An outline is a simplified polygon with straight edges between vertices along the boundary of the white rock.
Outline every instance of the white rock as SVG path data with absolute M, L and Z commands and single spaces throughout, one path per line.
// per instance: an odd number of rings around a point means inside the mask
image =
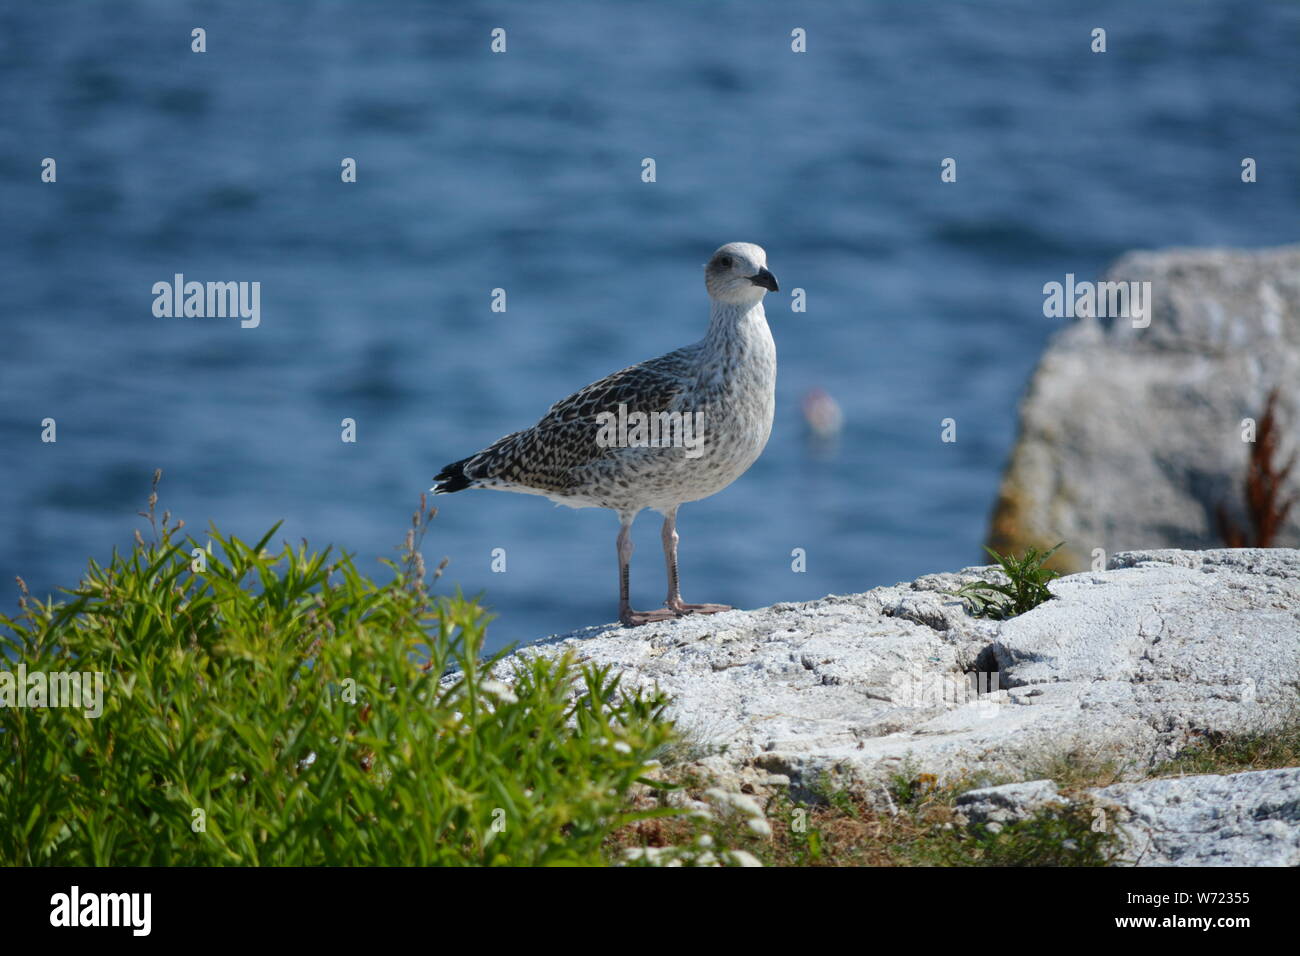
M 987 569 L 925 576 L 913 582 L 811 602 L 683 619 L 631 629 L 604 625 L 530 645 L 520 655 L 557 654 L 563 640 L 585 660 L 624 668 L 628 685 L 659 686 L 674 696 L 673 715 L 712 755 L 699 762 L 726 779 L 719 786 L 784 776 L 799 796 L 826 774 L 843 784 L 877 787 L 895 771 L 924 772 L 951 779 L 981 772 L 1023 780 L 1029 767 L 1068 752 L 1126 763 L 1135 777 L 1184 748 L 1195 732 L 1256 730 L 1293 713 L 1300 672 L 1300 551 L 1281 550 L 1157 551 L 1116 555 L 1108 572 L 1076 574 L 1052 583 L 1055 599 L 1006 623 L 974 619 L 948 591 Z M 996 672 L 998 692 L 978 696 L 969 690 L 967 671 Z
M 1068 796 L 1058 793 L 1053 782 L 1044 780 L 971 791 L 958 798 L 957 811 L 968 823 L 982 823 L 994 829 L 1046 809 L 1072 804 L 1103 808 L 1105 824 L 1121 837 L 1121 856 L 1126 864 L 1140 866 L 1300 866 L 1300 767 L 1221 775 L 1202 775 L 1117 784 Z
M 969 791 L 958 798 L 956 810 L 966 823 L 975 824 L 1002 825 L 1023 820 L 1042 810 L 1066 808 L 1068 801 L 1062 798 L 1053 782 L 1049 780 L 1038 780 Z
M 1223 503 L 1238 525 L 1245 525 L 1241 493 L 1251 446 L 1242 440 L 1242 419 L 1261 417 L 1268 394 L 1276 387 L 1282 448 L 1279 469 L 1296 449 L 1300 426 L 1300 246 L 1256 250 L 1180 249 L 1126 254 L 1108 270 L 1107 281 L 1149 282 L 1153 303 L 1147 328 L 1135 328 L 1132 319 L 1081 319 L 1062 328 L 1043 355 L 1021 406 L 1019 434 L 1002 482 L 990 532 L 990 545 L 1003 552 L 1067 542 L 1059 555 L 1068 569 L 1090 568 L 1094 547 L 1111 553 L 1136 547 L 1210 548 L 1223 545 L 1215 513 Z M 1300 546 L 1300 508 L 1293 509 L 1275 545 Z M 1285 491 L 1297 491 L 1298 473 Z

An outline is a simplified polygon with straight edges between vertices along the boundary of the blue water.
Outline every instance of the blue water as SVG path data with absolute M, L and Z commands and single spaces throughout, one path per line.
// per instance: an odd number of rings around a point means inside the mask
M 253 538 L 282 518 L 284 538 L 346 547 L 369 572 L 400 543 L 417 498 L 439 468 L 534 420 L 554 401 L 606 373 L 699 338 L 708 320 L 700 265 L 729 239 L 762 243 L 784 291 L 767 299 L 780 362 L 777 420 L 765 456 L 729 490 L 681 511 L 684 596 L 748 607 L 858 590 L 976 561 L 1027 377 L 1058 322 L 1042 317 L 1042 283 L 1092 276 L 1128 248 L 1180 245 L 1264 246 L 1295 241 L 1300 220 L 1300 4 L 1203 2 L 786 4 L 766 3 L 182 3 L 8 3 L 0 13 L 0 272 L 4 293 L 0 399 L 0 583 L 20 574 L 40 593 L 74 583 L 88 558 L 128 544 L 154 468 L 163 468 L 162 505 L 188 521 Z M 426 554 L 452 560 L 443 582 L 487 595 L 497 645 L 612 619 L 616 600 L 613 515 L 555 508 L 543 499 L 476 491 L 442 498 Z M 242 330 L 236 320 L 154 318 L 151 286 L 180 272 L 190 279 L 261 281 L 261 327 Z M 656 515 L 638 521 L 633 601 L 657 607 L 665 590 Z M 817 386 L 843 405 L 846 428 L 831 454 L 808 446 L 798 405 Z M 1258 160 L 1259 182 L 1240 183 L 1241 157 Z M 1092 27 L 1108 29 L 1108 53 L 1089 52 Z M 340 183 L 342 157 L 358 159 L 359 182 Z M 491 54 L 489 32 L 505 26 L 509 52 Z M 338 440 L 342 418 L 357 419 L 359 443 Z M 808 53 L 790 52 L 791 28 L 807 29 Z M 942 158 L 957 158 L 958 182 L 939 182 Z M 208 53 L 190 52 L 192 27 L 207 29 Z M 58 183 L 40 183 L 40 161 L 57 159 Z M 790 311 L 790 288 L 807 290 L 807 313 Z M 39 441 L 44 417 L 57 419 L 57 444 Z M 508 312 L 489 311 L 494 287 L 508 290 Z M 957 420 L 957 443 L 939 441 L 945 417 Z M 645 156 L 657 160 L 657 183 L 640 181 Z M 491 573 L 492 549 L 506 549 L 507 572 Z M 791 571 L 792 549 L 806 549 L 807 572 Z

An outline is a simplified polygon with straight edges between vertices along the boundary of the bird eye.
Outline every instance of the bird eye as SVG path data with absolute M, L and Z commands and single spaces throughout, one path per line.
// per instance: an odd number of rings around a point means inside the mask
M 733 263 L 731 257 L 725 255 L 718 258 L 717 262 L 720 267 L 726 269 L 730 269 Z

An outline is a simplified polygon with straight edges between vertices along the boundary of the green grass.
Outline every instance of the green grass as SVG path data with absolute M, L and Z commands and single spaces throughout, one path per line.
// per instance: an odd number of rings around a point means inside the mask
M 1109 866 L 1119 861 L 1121 851 L 1118 837 L 1110 830 L 1093 830 L 1094 817 L 1088 808 L 1076 806 L 1041 810 L 1026 819 L 994 827 L 982 824 L 942 831 L 941 837 L 921 843 L 916 849 L 920 861 L 934 865 L 957 866 L 1038 867 L 1053 866 Z
M 1065 542 L 1061 542 L 1044 553 L 1030 546 L 1020 558 L 1001 554 L 990 548 L 984 548 L 993 557 L 1006 579 L 1006 583 L 983 581 L 968 582 L 952 594 L 965 600 L 973 616 L 1002 620 L 1022 614 L 1052 598 L 1047 586 L 1050 581 L 1060 576 L 1059 572 L 1046 568 L 1045 564 Z
M 1125 756 L 1121 748 L 1111 745 L 1100 747 L 1079 745 L 1057 750 L 1045 751 L 1023 761 L 1017 769 L 1016 777 L 1020 780 L 1050 779 L 1059 789 L 1078 791 L 1109 786 L 1122 781 L 1144 779 L 1150 772 L 1134 760 Z
M 675 739 L 662 696 L 625 690 L 606 668 L 579 667 L 570 659 L 532 659 L 508 685 L 492 679 L 493 660 L 480 660 L 488 617 L 479 605 L 458 595 L 433 598 L 418 547 L 433 512 L 422 504 L 388 584 L 366 578 L 347 555 L 288 545 L 268 551 L 276 527 L 252 545 L 215 530 L 194 538 L 155 516 L 156 490 L 148 514 L 155 538 L 98 564 L 60 601 L 23 597 L 21 614 L 0 616 L 0 668 L 101 673 L 105 676 L 103 716 L 88 718 L 80 707 L 0 707 L 0 865 L 28 865 L 599 864 L 608 835 L 648 814 L 630 809 L 630 794 L 652 757 Z M 650 816 L 679 812 L 657 807 Z
M 1152 770 L 1152 776 L 1211 774 L 1227 774 L 1257 770 L 1286 768 L 1300 766 L 1300 720 L 1293 718 L 1283 726 L 1266 731 L 1234 733 L 1206 732 L 1169 761 Z
M 1046 808 L 1026 818 L 1000 827 L 962 823 L 956 813 L 956 798 L 969 790 L 1006 781 L 977 777 L 943 784 L 927 773 L 912 776 L 906 770 L 895 775 L 882 793 L 836 787 L 827 777 L 814 786 L 811 801 L 796 801 L 781 790 L 759 799 L 771 836 L 756 835 L 746 814 L 721 814 L 690 832 L 684 819 L 650 818 L 625 827 L 611 839 L 611 859 L 631 847 L 679 847 L 704 835 L 712 844 L 741 849 L 768 866 L 1101 866 L 1118 863 L 1123 849 L 1117 833 L 1094 830 L 1094 815 L 1083 805 Z M 687 777 L 676 782 L 697 799 L 708 783 Z M 653 797 L 642 797 L 638 805 L 648 809 L 660 805 Z

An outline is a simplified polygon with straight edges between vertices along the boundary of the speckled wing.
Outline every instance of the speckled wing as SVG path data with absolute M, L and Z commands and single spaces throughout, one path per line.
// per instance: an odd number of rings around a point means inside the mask
M 449 493 L 472 487 L 519 487 L 560 494 L 575 488 L 579 482 L 578 469 L 602 459 L 614 457 L 623 449 L 598 444 L 601 411 L 617 415 L 620 403 L 629 411 L 654 412 L 673 410 L 678 395 L 696 372 L 698 345 L 680 349 L 611 374 L 553 405 L 535 426 L 501 438 L 477 454 L 447 466 L 435 477 L 437 493 Z

